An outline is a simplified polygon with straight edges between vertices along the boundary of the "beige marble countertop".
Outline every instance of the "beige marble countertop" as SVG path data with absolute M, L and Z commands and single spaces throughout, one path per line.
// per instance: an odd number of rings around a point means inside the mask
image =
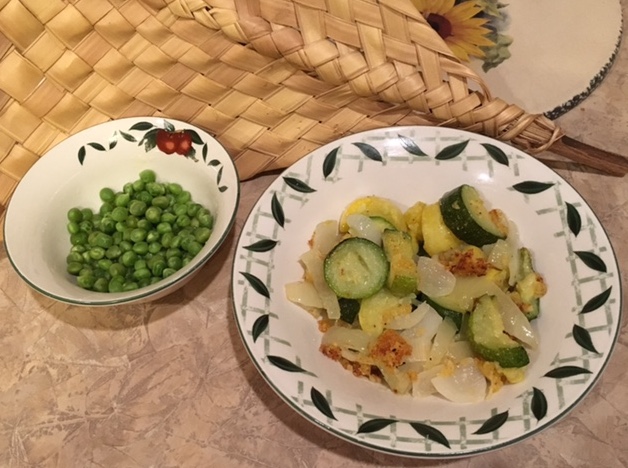
M 231 265 L 236 239 L 253 204 L 277 175 L 267 175 L 243 183 L 241 203 L 236 225 L 223 248 L 190 283 L 177 292 L 155 303 L 105 309 L 78 308 L 56 302 L 31 291 L 11 268 L 4 247 L 0 247 L 0 467 L 343 467 L 373 466 L 526 467 L 628 467 L 628 329 L 624 315 L 622 331 L 611 361 L 593 391 L 564 419 L 539 434 L 513 446 L 479 456 L 449 461 L 407 459 L 370 451 L 334 437 L 302 418 L 282 401 L 265 382 L 250 361 L 238 334 L 229 297 Z M 559 123 L 572 138 L 628 156 L 628 41 L 624 41 L 616 62 L 606 79 L 585 102 L 559 119 Z M 622 269 L 628 264 L 628 179 L 586 173 L 574 167 L 557 169 L 575 187 L 596 212 L 611 239 Z M 623 272 L 623 303 L 628 303 L 628 272 Z M 628 18 L 628 1 L 623 1 L 624 16 Z

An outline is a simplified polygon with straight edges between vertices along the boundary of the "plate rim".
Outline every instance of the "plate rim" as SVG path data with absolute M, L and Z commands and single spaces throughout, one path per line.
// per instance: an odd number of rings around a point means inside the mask
M 484 454 L 505 448 L 530 438 L 551 427 L 566 417 L 588 396 L 598 383 L 613 356 L 621 330 L 621 323 L 623 315 L 622 274 L 612 241 L 606 228 L 588 202 L 573 185 L 555 170 L 525 152 L 506 143 L 487 136 L 464 130 L 451 128 L 407 125 L 409 126 L 387 127 L 368 130 L 345 136 L 320 146 L 278 173 L 275 178 L 261 194 L 253 205 L 243 224 L 235 245 L 231 270 L 231 303 L 238 332 L 242 343 L 251 361 L 264 380 L 279 397 L 308 422 L 339 438 L 359 447 L 390 455 L 414 459 L 456 459 Z M 413 129 L 438 131 L 439 129 L 502 145 L 506 145 L 520 155 L 537 165 L 545 171 L 549 170 L 556 179 L 570 187 L 593 216 L 596 225 L 603 233 L 608 243 L 619 286 L 617 297 L 617 321 L 612 334 L 608 339 L 608 349 L 597 372 L 591 376 L 584 389 L 570 404 L 562 408 L 548 419 L 525 432 L 498 443 L 467 451 L 453 450 L 449 453 L 414 452 L 391 447 L 372 444 L 367 440 L 351 436 L 325 423 L 323 419 L 312 416 L 283 393 L 261 366 L 261 362 L 249 345 L 243 325 L 238 315 L 239 309 L 235 298 L 237 280 L 236 271 L 238 255 L 244 247 L 243 240 L 248 234 L 246 230 L 251 218 L 275 187 L 278 181 L 292 172 L 294 166 L 333 148 L 368 135 L 394 131 L 398 133 Z

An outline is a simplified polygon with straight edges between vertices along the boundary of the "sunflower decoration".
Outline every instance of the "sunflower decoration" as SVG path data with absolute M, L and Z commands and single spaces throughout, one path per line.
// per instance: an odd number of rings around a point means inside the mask
M 469 61 L 472 56 L 484 61 L 497 46 L 498 35 L 492 23 L 492 19 L 502 15 L 499 9 L 504 8 L 494 0 L 412 0 L 413 3 L 430 24 L 445 41 L 454 54 L 462 61 Z

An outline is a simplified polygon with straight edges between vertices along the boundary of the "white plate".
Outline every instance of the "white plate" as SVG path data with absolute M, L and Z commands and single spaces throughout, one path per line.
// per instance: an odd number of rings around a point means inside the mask
M 589 206 L 565 180 L 530 156 L 507 145 L 479 135 L 445 128 L 404 127 L 376 130 L 350 136 L 320 148 L 287 169 L 263 194 L 244 225 L 235 254 L 232 281 L 235 316 L 244 345 L 262 376 L 288 404 L 307 419 L 339 437 L 368 448 L 411 457 L 438 458 L 476 454 L 507 446 L 539 432 L 565 415 L 589 392 L 607 363 L 618 334 L 621 310 L 621 286 L 617 263 L 607 235 Z M 318 221 L 338 218 L 343 208 L 356 197 L 376 194 L 396 201 L 405 209 L 417 201 L 432 202 L 462 182 L 476 186 L 490 205 L 501 208 L 518 226 L 522 243 L 534 252 L 537 269 L 544 275 L 550 291 L 542 300 L 542 316 L 534 322 L 541 344 L 522 383 L 508 386 L 481 404 L 455 404 L 436 397 L 421 399 L 395 395 L 381 385 L 357 378 L 318 351 L 321 335 L 312 316 L 286 300 L 283 285 L 303 277 L 298 257 L 309 248 L 307 243 Z

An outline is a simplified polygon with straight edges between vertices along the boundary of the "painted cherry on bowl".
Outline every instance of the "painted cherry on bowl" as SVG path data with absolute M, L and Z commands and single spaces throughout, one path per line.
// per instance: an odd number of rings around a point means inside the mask
M 192 147 L 192 137 L 190 133 L 184 130 L 173 132 L 161 129 L 156 133 L 156 143 L 158 148 L 166 154 L 171 154 L 176 153 L 180 155 L 187 155 Z

